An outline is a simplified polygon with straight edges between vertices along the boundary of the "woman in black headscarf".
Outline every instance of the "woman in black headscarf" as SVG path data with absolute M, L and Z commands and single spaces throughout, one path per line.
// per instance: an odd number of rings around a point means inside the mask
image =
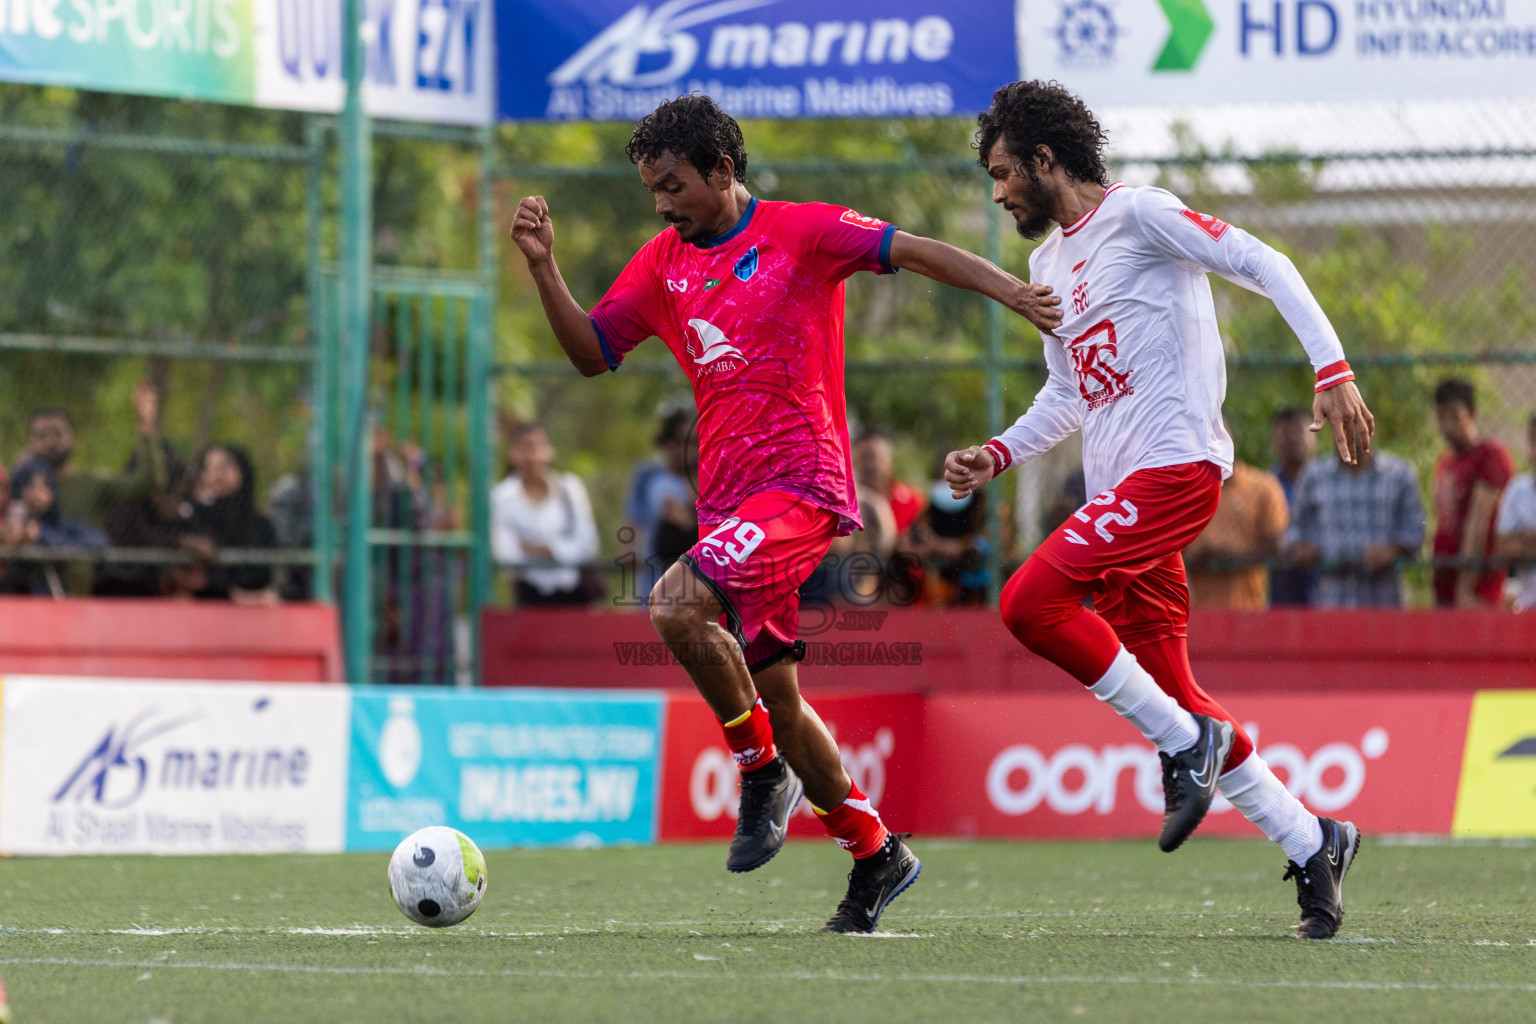
M 275 531 L 270 521 L 256 510 L 254 472 L 249 457 L 241 448 L 230 445 L 215 445 L 205 450 L 197 461 L 192 506 L 189 517 L 189 532 L 205 537 L 219 548 L 272 548 L 276 546 Z M 196 592 L 196 598 L 241 599 L 255 598 L 272 584 L 272 569 L 266 565 L 236 565 L 219 563 L 208 568 L 206 585 Z
M 105 547 L 108 542 L 104 534 L 82 523 L 62 516 L 57 499 L 57 480 L 53 467 L 42 460 L 34 459 L 21 465 L 11 477 L 9 514 L 13 513 L 18 521 L 14 531 L 19 541 L 45 547 Z M 69 579 L 71 583 L 83 582 L 83 573 L 70 573 L 63 564 L 39 562 L 16 562 L 9 566 L 0 580 L 0 592 L 63 596 L 66 577 L 81 576 L 81 580 Z M 77 563 L 82 571 L 88 568 L 83 564 Z

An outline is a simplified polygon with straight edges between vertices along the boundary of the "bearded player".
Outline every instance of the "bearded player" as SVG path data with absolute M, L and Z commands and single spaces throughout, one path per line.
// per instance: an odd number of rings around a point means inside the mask
M 546 315 L 567 357 L 587 377 L 618 368 L 627 352 L 652 335 L 662 338 L 692 382 L 699 413 L 699 542 L 664 574 L 649 598 L 653 625 L 713 711 L 742 774 L 740 812 L 726 867 L 738 872 L 759 868 L 778 852 L 801 789 L 827 832 L 855 858 L 846 896 L 822 931 L 872 932 L 887 904 L 916 879 L 922 865 L 898 835 L 891 834 L 842 766 L 836 742 L 798 690 L 798 589 L 837 537 L 861 526 L 854 489 L 843 385 L 843 280 L 858 270 L 889 274 L 901 268 L 988 295 L 1044 327 L 1055 323 L 1055 299 L 971 254 L 835 205 L 758 201 L 745 188 L 747 161 L 739 125 L 707 97 L 694 95 L 667 102 L 637 124 L 627 150 L 668 228 L 643 246 L 590 314 L 571 296 L 554 261 L 552 223 L 542 196 L 522 199 L 511 230 L 538 288 Z
M 1059 327 L 1042 333 L 1049 378 L 1026 413 L 998 438 L 947 456 L 945 476 L 958 497 L 1047 450 L 1080 427 L 1090 501 L 1045 540 L 1002 590 L 1001 609 L 1007 627 L 1026 647 L 1061 667 L 1137 728 L 1162 756 L 1166 807 L 1159 846 L 1171 852 L 1197 827 L 1218 790 L 1286 853 L 1302 910 L 1298 936 L 1319 939 L 1334 936 L 1343 914 L 1341 885 L 1360 843 L 1355 825 L 1314 816 L 1279 782 L 1236 719 L 1196 685 L 1185 648 L 1189 598 L 1181 552 L 1210 522 L 1233 462 L 1234 445 L 1222 423 L 1226 368 L 1207 274 L 1213 272 L 1271 299 L 1301 341 L 1316 371 L 1313 432 L 1329 422 L 1342 461 L 1355 465 L 1375 429 L 1334 330 L 1288 258 L 1239 229 L 1188 208 L 1165 189 L 1109 184 L 1101 157 L 1105 134 L 1082 102 L 1055 83 L 1019 82 L 999 90 L 978 122 L 979 159 L 994 181 L 993 198 L 1013 214 L 1020 234 L 1033 240 L 1057 225 L 1030 258 L 1031 281 L 1069 298 Z

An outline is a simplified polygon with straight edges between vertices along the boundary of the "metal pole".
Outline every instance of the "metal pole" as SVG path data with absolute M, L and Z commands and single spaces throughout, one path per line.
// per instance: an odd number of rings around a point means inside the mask
M 334 601 L 334 574 L 335 534 L 333 518 L 335 432 L 331 349 L 336 340 L 329 328 L 322 264 L 321 230 L 323 218 L 322 183 L 325 136 L 315 115 L 305 116 L 305 141 L 309 157 L 306 176 L 306 195 L 308 323 L 314 357 L 310 369 L 311 439 L 311 464 L 310 481 L 313 549 L 317 558 L 312 573 L 314 599 L 324 602 Z
M 365 51 L 361 30 L 364 0 L 343 0 L 345 101 L 339 125 L 341 160 L 341 230 L 340 253 L 341 343 L 345 354 L 343 386 L 347 441 L 344 454 L 349 470 L 349 499 L 343 604 L 344 647 L 348 680 L 355 683 L 370 682 L 371 626 L 371 580 L 367 532 L 371 524 L 371 447 L 366 414 L 371 296 L 371 127 L 361 101 Z
M 1004 420 L 1002 366 L 1003 354 L 1004 307 L 991 301 L 988 305 L 986 369 L 986 407 L 988 437 L 995 437 L 1005 429 Z M 986 507 L 988 546 L 987 558 L 988 578 L 988 604 L 996 604 L 1000 589 L 1003 563 L 1001 546 L 1002 540 L 1001 523 L 997 513 L 997 498 L 1001 491 L 994 487 Z M 999 214 L 991 205 L 989 193 L 987 211 L 987 258 L 1000 266 L 1002 261 L 1002 239 Z
M 477 267 L 481 284 L 480 295 L 471 305 L 471 324 L 467 336 L 470 350 L 466 359 L 469 427 L 468 431 L 470 523 L 471 534 L 468 609 L 472 686 L 481 684 L 481 616 L 490 599 L 491 575 L 489 532 L 489 496 L 492 467 L 491 394 L 494 379 L 489 370 L 495 334 L 497 259 L 496 219 L 493 186 L 497 152 L 495 124 L 487 124 L 481 130 L 479 210 Z

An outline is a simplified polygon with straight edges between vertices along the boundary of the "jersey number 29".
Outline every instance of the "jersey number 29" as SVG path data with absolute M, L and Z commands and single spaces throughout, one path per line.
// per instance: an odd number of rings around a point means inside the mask
M 739 565 L 765 540 L 766 533 L 754 523 L 742 521 L 735 516 L 726 520 L 701 540 L 701 544 L 720 549 Z M 733 529 L 734 533 L 729 537 L 722 536 Z

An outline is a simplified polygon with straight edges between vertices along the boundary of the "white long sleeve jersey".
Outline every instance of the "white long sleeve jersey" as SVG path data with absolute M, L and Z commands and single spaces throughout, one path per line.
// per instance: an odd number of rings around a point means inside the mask
M 1062 299 L 1063 323 L 1054 334 L 1042 335 L 1049 378 L 1023 417 L 987 445 L 1002 470 L 1046 452 L 1081 426 L 1087 493 L 1101 493 L 1137 470 L 1210 460 L 1230 476 L 1234 449 L 1220 417 L 1227 375 L 1208 276 L 1211 271 L 1271 299 L 1303 344 L 1318 372 L 1319 389 L 1352 379 L 1338 336 L 1289 259 L 1248 233 L 1190 209 L 1165 189 L 1110 186 L 1101 204 L 1070 225 L 1055 230 L 1030 258 L 1031 281 L 1049 286 Z

